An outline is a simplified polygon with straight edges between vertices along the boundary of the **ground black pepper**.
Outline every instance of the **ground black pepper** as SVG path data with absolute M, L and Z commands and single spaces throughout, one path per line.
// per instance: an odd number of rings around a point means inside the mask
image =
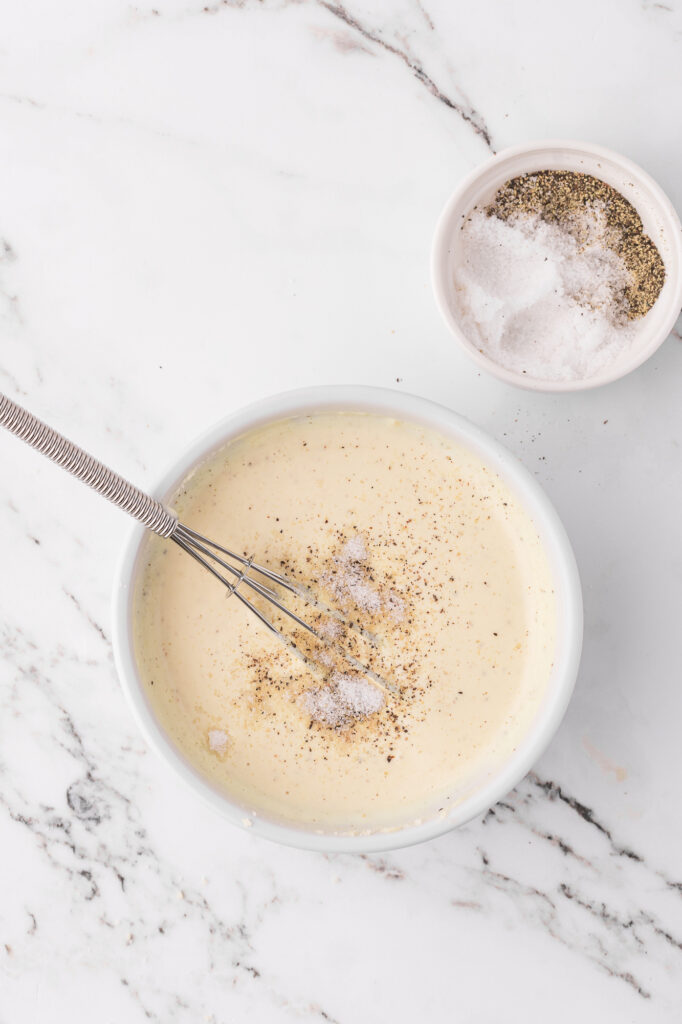
M 653 241 L 644 231 L 642 221 L 634 206 L 617 190 L 599 179 L 585 173 L 569 171 L 543 170 L 510 179 L 498 191 L 494 200 L 486 209 L 487 214 L 506 221 L 519 214 L 535 213 L 548 222 L 557 224 L 571 233 L 579 243 L 584 243 L 584 221 L 578 215 L 590 208 L 605 213 L 607 227 L 606 244 L 622 259 L 631 277 L 631 282 L 624 290 L 619 303 L 624 318 L 634 320 L 643 317 L 656 302 L 665 281 L 665 265 Z

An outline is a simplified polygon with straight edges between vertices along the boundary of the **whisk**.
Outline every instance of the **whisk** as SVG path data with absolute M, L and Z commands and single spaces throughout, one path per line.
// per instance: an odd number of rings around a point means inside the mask
M 299 649 L 293 639 L 280 628 L 246 596 L 245 590 L 259 596 L 323 644 L 331 643 L 286 604 L 268 583 L 300 598 L 319 611 L 338 620 L 347 628 L 359 633 L 373 645 L 377 638 L 357 624 L 349 621 L 339 612 L 327 606 L 314 595 L 310 589 L 207 538 L 179 521 L 175 513 L 128 481 L 0 392 L 0 425 L 82 481 L 158 535 L 172 541 L 198 562 L 226 587 L 228 596 L 233 595 L 273 633 L 305 661 L 310 661 Z M 393 690 L 394 686 L 345 649 L 342 653 L 346 661 L 383 688 Z

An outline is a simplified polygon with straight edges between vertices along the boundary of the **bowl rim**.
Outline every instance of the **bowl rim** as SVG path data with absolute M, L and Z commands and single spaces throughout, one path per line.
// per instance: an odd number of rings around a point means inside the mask
M 321 411 L 362 411 L 387 415 L 423 424 L 473 449 L 495 468 L 516 493 L 540 533 L 550 559 L 560 608 L 558 627 L 563 639 L 542 706 L 525 737 L 513 754 L 488 781 L 442 816 L 394 830 L 355 834 L 324 834 L 250 814 L 207 781 L 179 752 L 154 716 L 138 674 L 133 650 L 132 599 L 141 544 L 148 531 L 135 521 L 131 526 L 118 563 L 112 597 L 112 637 L 115 665 L 128 706 L 146 742 L 187 787 L 231 822 L 269 840 L 304 849 L 325 852 L 375 853 L 416 844 L 436 837 L 477 817 L 517 785 L 544 751 L 562 719 L 574 687 L 581 653 L 583 624 L 581 587 L 576 562 L 567 534 L 551 502 L 531 473 L 500 443 L 454 411 L 428 399 L 390 389 L 351 385 L 312 387 L 274 394 L 230 413 L 196 438 L 168 467 L 150 493 L 163 499 L 201 459 L 226 441 L 265 423 Z
M 612 383 L 634 371 L 653 355 L 668 338 L 682 311 L 682 225 L 672 202 L 651 175 L 630 159 L 610 149 L 584 141 L 568 139 L 547 139 L 507 147 L 473 169 L 456 187 L 446 202 L 437 221 L 432 243 L 430 261 L 431 282 L 436 304 L 447 327 L 463 349 L 479 367 L 501 380 L 527 390 L 550 392 L 571 392 L 589 390 Z M 591 159 L 608 161 L 621 167 L 634 181 L 638 181 L 650 193 L 667 225 L 678 277 L 671 295 L 669 313 L 648 344 L 633 346 L 631 359 L 619 365 L 618 370 L 608 369 L 586 380 L 547 381 L 518 374 L 501 366 L 478 349 L 466 336 L 452 312 L 444 280 L 451 221 L 463 197 L 472 185 L 493 166 L 524 155 L 532 156 L 544 150 L 570 149 Z

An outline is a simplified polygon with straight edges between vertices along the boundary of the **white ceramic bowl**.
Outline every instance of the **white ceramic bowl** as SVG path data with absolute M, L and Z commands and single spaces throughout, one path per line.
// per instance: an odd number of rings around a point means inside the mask
M 582 606 L 580 585 L 574 556 L 560 520 L 541 488 L 522 465 L 495 441 L 451 410 L 426 400 L 394 391 L 364 387 L 322 387 L 277 394 L 228 416 L 191 445 L 168 470 L 153 493 L 164 500 L 199 461 L 224 442 L 266 422 L 322 410 L 354 410 L 378 413 L 423 424 L 462 443 L 480 455 L 510 486 L 532 518 L 544 542 L 552 567 L 558 603 L 558 642 L 554 666 L 545 697 L 525 738 L 513 755 L 485 785 L 457 805 L 446 815 L 395 831 L 358 836 L 322 835 L 249 814 L 254 832 L 269 839 L 304 848 L 323 851 L 373 852 L 414 844 L 432 838 L 475 817 L 497 801 L 520 781 L 543 751 L 561 721 L 574 686 L 582 644 Z M 246 812 L 197 772 L 170 740 L 158 722 L 144 692 L 135 661 L 132 634 L 132 599 L 145 529 L 135 523 L 125 547 L 116 580 L 113 599 L 113 646 L 120 680 L 134 716 L 150 746 L 190 788 L 235 825 L 243 825 Z
M 634 370 L 653 354 L 668 337 L 679 315 L 682 304 L 682 230 L 679 219 L 670 201 L 652 178 L 631 161 L 609 150 L 585 142 L 554 140 L 507 148 L 477 168 L 456 189 L 448 201 L 438 222 L 433 242 L 431 264 L 432 282 L 437 304 L 452 334 L 478 365 L 504 381 L 532 390 L 557 391 L 578 391 L 607 384 Z M 658 300 L 648 315 L 643 319 L 631 346 L 624 350 L 621 356 L 598 374 L 586 380 L 568 381 L 549 381 L 534 379 L 504 368 L 484 354 L 467 337 L 461 328 L 453 284 L 454 269 L 459 259 L 458 239 L 463 215 L 467 215 L 475 205 L 485 205 L 492 200 L 497 190 L 510 178 L 543 169 L 576 171 L 589 174 L 614 187 L 632 203 L 642 219 L 644 228 L 658 248 L 666 267 L 666 279 Z

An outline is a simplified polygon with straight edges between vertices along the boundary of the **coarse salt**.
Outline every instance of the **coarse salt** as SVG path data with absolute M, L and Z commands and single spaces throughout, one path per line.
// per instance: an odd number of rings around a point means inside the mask
M 319 634 L 326 640 L 334 640 L 339 638 L 343 632 L 343 625 L 336 619 L 332 617 L 329 617 L 322 622 L 318 627 Z
M 364 537 L 360 534 L 356 534 L 345 543 L 342 552 L 342 559 L 347 560 L 362 561 L 366 560 L 368 556 L 367 549 Z
M 227 750 L 229 739 L 227 733 L 222 730 L 216 729 L 208 730 L 208 744 L 210 750 L 220 755 L 224 755 Z
M 328 685 L 308 690 L 301 695 L 300 702 L 314 721 L 335 728 L 343 727 L 366 718 L 380 710 L 384 704 L 384 695 L 382 690 L 363 676 L 334 672 Z
M 366 542 L 362 535 L 358 534 L 346 540 L 339 556 L 335 556 L 332 561 L 333 567 L 323 575 L 321 581 L 342 605 L 351 602 L 359 609 L 370 614 L 376 614 L 387 609 L 396 620 L 401 617 L 404 608 L 402 599 L 393 593 L 385 594 L 371 582 L 369 567 L 365 563 L 368 557 Z
M 605 212 L 596 205 L 587 208 L 572 229 L 548 222 L 535 213 L 519 213 L 505 221 L 482 210 L 475 211 L 463 226 L 461 258 L 453 276 L 463 329 L 470 341 L 498 364 L 514 372 L 540 380 L 574 380 L 591 378 L 613 362 L 632 341 L 636 330 L 623 317 L 619 300 L 631 277 L 621 257 L 608 244 Z

